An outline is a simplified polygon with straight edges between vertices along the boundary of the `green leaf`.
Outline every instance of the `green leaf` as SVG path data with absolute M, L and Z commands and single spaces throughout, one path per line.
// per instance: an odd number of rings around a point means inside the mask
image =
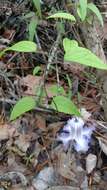
M 7 47 L 6 51 L 12 50 L 11 51 L 26 52 L 36 52 L 37 46 L 34 42 L 28 41 L 21 41 L 8 48 Z
M 58 21 L 56 24 L 57 30 L 59 34 L 60 31 L 61 34 L 65 34 L 65 26 L 63 22 L 62 21 Z
M 90 24 L 91 26 L 93 22 L 93 15 L 91 14 L 90 16 L 89 14 L 87 18 L 86 16 L 86 22 Z
M 81 11 L 80 12 L 80 7 L 77 7 L 77 13 L 81 20 L 82 20 Z
M 21 41 L 19 42 L 8 48 L 7 48 L 0 52 L 0 58 L 6 53 L 4 52 L 10 51 L 25 52 L 36 52 L 37 46 L 34 42 L 28 41 Z
M 75 23 L 76 20 L 74 16 L 68 13 L 63 12 L 60 12 L 56 13 L 48 17 L 48 19 L 53 18 L 57 18 L 66 19 L 72 21 L 74 21 Z
M 37 75 L 41 70 L 41 67 L 40 66 L 36 66 L 33 71 L 33 75 Z
M 95 4 L 91 3 L 90 2 L 87 6 L 87 8 L 91 10 L 95 15 L 96 13 L 96 15 L 101 23 L 102 27 L 103 25 L 103 18 L 99 10 L 96 6 Z
M 55 98 L 54 96 L 51 106 L 52 108 L 60 112 L 62 112 L 68 114 L 73 114 L 79 116 L 80 116 L 80 111 L 79 113 L 78 109 L 73 102 L 69 99 L 63 96 L 56 96 Z
M 32 41 L 33 41 L 36 29 L 37 25 L 38 22 L 36 17 L 35 16 L 31 18 L 28 30 L 29 30 L 29 40 Z
M 34 5 L 37 10 L 39 17 L 42 18 L 41 7 L 41 5 L 40 0 L 33 0 Z
M 0 51 L 0 58 L 5 54 L 6 50 L 5 48 L 4 50 Z
M 74 40 L 71 40 L 67 38 L 64 38 L 63 41 L 64 50 L 67 52 L 69 52 L 70 51 L 72 47 L 78 47 L 78 42 Z
M 24 97 L 18 101 L 14 107 L 12 111 L 10 116 L 10 120 L 14 120 L 18 117 L 25 113 L 26 112 L 30 111 L 31 110 L 35 107 L 36 104 L 34 99 L 31 97 Z
M 86 66 L 90 66 L 98 69 L 106 69 L 107 71 L 107 64 L 105 64 L 95 55 L 89 50 L 85 48 L 79 47 L 77 48 L 72 48 L 70 52 L 65 54 L 64 59 L 66 61 L 70 61 L 82 64 Z
M 64 46 L 65 53 L 64 58 L 65 61 L 69 61 L 82 64 L 83 65 L 93 67 L 98 69 L 102 69 L 107 70 L 107 64 L 105 64 L 94 54 L 89 50 L 85 48 L 81 47 L 77 46 L 79 47 L 75 47 L 75 44 L 73 48 L 73 45 L 68 51 L 67 43 L 66 46 Z M 68 45 L 69 47 L 69 42 Z
M 27 14 L 21 17 L 24 19 L 28 19 L 36 15 L 35 14 L 35 13 L 31 11 L 32 12 L 30 12 Z
M 86 17 L 87 13 L 87 0 L 79 0 L 79 5 L 78 12 L 77 10 L 79 17 L 80 15 L 81 20 L 84 21 Z
M 18 42 L 12 46 L 7 49 L 8 50 L 16 51 L 21 52 L 35 52 L 37 48 L 36 44 L 34 42 L 28 41 L 22 41 Z
M 55 96 L 59 94 L 65 95 L 65 91 L 63 87 L 62 86 L 58 87 L 57 84 L 56 85 L 52 85 L 49 87 L 49 91 L 53 93 L 54 97 Z

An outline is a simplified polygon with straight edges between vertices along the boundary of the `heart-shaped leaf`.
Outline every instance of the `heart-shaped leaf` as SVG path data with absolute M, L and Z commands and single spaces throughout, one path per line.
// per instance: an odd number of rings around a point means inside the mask
M 71 42 L 73 41 L 68 39 L 68 42 L 66 39 L 66 46 L 64 40 L 63 43 L 65 52 L 64 59 L 65 61 L 69 61 L 82 64 L 83 65 L 93 67 L 99 69 L 107 70 L 107 64 L 104 64 L 101 59 L 100 59 L 88 49 L 74 45 L 77 43 L 73 43 L 70 48 L 70 40 Z

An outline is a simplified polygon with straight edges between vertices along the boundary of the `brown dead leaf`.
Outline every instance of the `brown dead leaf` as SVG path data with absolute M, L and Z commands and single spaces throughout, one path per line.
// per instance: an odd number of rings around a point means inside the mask
M 7 126 L 5 127 L 4 128 L 5 124 L 4 126 L 0 126 L 0 140 L 4 140 L 9 138 L 9 131 L 7 130 Z
M 8 155 L 8 159 L 7 162 L 9 167 L 12 166 L 15 161 L 15 155 L 12 153 Z
M 78 74 L 84 71 L 84 67 L 85 69 L 84 65 L 80 65 L 76 63 L 72 63 L 72 64 L 69 62 L 64 62 L 64 69 L 69 71 L 70 72 L 74 74 Z
M 97 139 L 98 139 L 101 150 L 105 153 L 106 156 L 107 154 L 107 140 L 106 141 L 107 138 L 107 135 L 104 135 L 105 138 L 106 138 L 106 139 L 102 138 L 103 137 L 97 137 Z
M 31 137 L 28 135 L 20 135 L 18 139 L 16 141 L 15 139 L 15 143 L 14 141 L 15 145 L 17 145 L 19 149 L 23 152 L 26 152 L 28 148 L 30 145 L 30 141 Z
M 46 131 L 47 130 L 46 127 L 46 122 L 45 117 L 38 115 L 36 115 L 36 127 L 42 129 L 40 130 Z
M 14 153 L 10 153 L 8 156 L 7 165 L 8 163 L 7 171 L 9 172 L 10 170 L 10 172 L 14 170 L 15 171 L 23 173 L 27 172 L 27 169 L 24 164 L 20 163 L 19 165 L 19 161 L 16 161 L 15 156 L 15 154 Z
M 6 29 L 4 33 L 3 32 L 3 37 L 9 40 L 13 40 L 14 36 L 16 32 L 16 31 L 12 29 L 10 30 L 11 29 Z
M 71 155 L 71 150 L 66 153 L 62 150 L 64 149 L 61 150 L 61 147 L 57 154 L 58 159 L 57 170 L 60 175 L 66 179 L 72 180 L 73 184 L 75 184 L 75 185 L 80 187 L 84 181 L 85 177 L 86 177 L 86 173 L 84 169 L 82 167 L 80 163 L 77 163 L 77 157 L 76 159 L 74 152 L 73 154 L 73 151 Z
M 14 129 L 11 125 L 5 124 L 4 125 L 0 125 L 0 140 L 4 140 L 14 136 L 15 131 L 15 127 Z
M 92 113 L 98 112 L 99 112 L 99 111 L 101 107 L 98 103 L 97 105 L 97 103 L 94 99 L 90 98 L 84 98 L 81 102 L 81 107 L 85 107 L 85 109 L 91 113 L 94 112 Z
M 21 85 L 25 86 L 26 88 L 27 86 L 27 90 L 25 90 L 25 94 L 34 95 L 36 94 L 36 89 L 39 87 L 41 79 L 42 79 L 42 77 L 30 75 L 26 75 L 28 76 L 22 78 L 21 81 Z
M 59 159 L 58 157 L 58 171 L 60 174 L 62 176 L 67 179 L 74 180 L 75 182 L 76 178 L 75 169 L 73 172 L 72 168 L 75 164 L 75 159 L 73 154 L 71 157 L 71 155 L 68 151 L 67 155 L 65 152 L 60 152 L 58 155 Z
M 2 164 L 0 164 L 0 176 L 1 176 L 5 173 L 7 172 L 7 166 Z
M 64 122 L 55 122 L 50 124 L 49 124 L 47 128 L 48 128 L 48 132 L 52 134 L 53 137 L 55 137 L 58 131 L 64 126 Z

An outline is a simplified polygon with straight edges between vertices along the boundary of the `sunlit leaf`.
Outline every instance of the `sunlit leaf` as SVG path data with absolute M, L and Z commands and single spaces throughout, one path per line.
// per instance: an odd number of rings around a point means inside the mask
M 67 38 L 64 38 L 63 41 L 63 46 L 65 51 L 68 52 L 70 51 L 72 47 L 78 47 L 78 42 L 74 40 L 71 40 Z
M 34 17 L 36 16 L 32 17 L 30 21 L 29 28 L 28 27 L 29 31 L 29 40 L 32 41 L 33 41 L 36 29 L 37 25 L 38 22 L 36 17 Z
M 63 87 L 61 86 L 58 87 L 57 84 L 56 85 L 52 85 L 49 87 L 49 91 L 55 96 L 59 94 L 60 94 L 64 95 L 65 93 L 65 91 Z
M 25 113 L 26 112 L 30 111 L 31 110 L 35 107 L 36 104 L 34 99 L 31 97 L 23 97 L 23 98 L 19 100 L 13 108 L 13 109 L 10 116 L 10 120 L 14 120 L 18 117 Z
M 33 0 L 34 5 L 37 10 L 39 17 L 42 18 L 41 7 L 41 1 L 39 0 Z
M 56 96 L 55 98 L 54 96 L 51 106 L 52 108 L 60 112 L 62 112 L 68 114 L 73 114 L 79 116 L 80 116 L 80 113 L 78 109 L 73 102 L 69 99 L 63 96 Z
M 94 54 L 89 50 L 85 48 L 77 46 L 79 47 L 76 47 L 75 45 L 70 48 L 68 48 L 69 46 L 69 40 L 68 43 L 68 47 L 66 42 L 66 47 L 64 44 L 65 56 L 64 54 L 64 59 L 65 61 L 69 61 L 82 64 L 82 65 L 94 67 L 94 68 L 107 70 L 107 64 L 104 64 L 102 60 L 100 59 Z
M 37 46 L 34 42 L 28 41 L 21 41 L 19 42 L 18 42 L 12 46 L 6 49 L 6 51 L 12 50 L 11 51 L 25 52 L 36 52 Z
M 41 67 L 40 66 L 36 66 L 33 71 L 33 75 L 37 75 L 41 70 Z
M 84 48 L 78 47 L 76 48 L 72 48 L 70 52 L 65 54 L 64 59 L 66 61 L 71 61 L 73 62 L 82 64 L 86 66 L 90 66 L 98 69 L 106 69 L 107 71 L 107 64 L 105 64 L 95 55 L 89 50 Z
M 25 15 L 21 17 L 24 19 L 28 19 L 36 15 L 35 14 L 34 12 L 30 12 Z
M 95 4 L 91 3 L 90 2 L 87 6 L 87 8 L 91 10 L 98 18 L 102 26 L 103 26 L 103 18 L 99 10 L 96 6 Z
M 24 52 L 36 52 L 37 48 L 37 47 L 36 43 L 29 41 L 21 41 L 14 44 L 14 45 L 5 49 L 0 52 L 0 57 L 2 57 L 7 51 L 11 51 Z
M 82 21 L 84 21 L 86 17 L 87 13 L 87 0 L 79 0 L 79 4 L 78 13 Z
M 68 13 L 63 12 L 60 12 L 56 13 L 48 17 L 48 19 L 51 18 L 57 18 L 66 19 L 72 21 L 74 21 L 75 23 L 76 20 L 74 16 Z

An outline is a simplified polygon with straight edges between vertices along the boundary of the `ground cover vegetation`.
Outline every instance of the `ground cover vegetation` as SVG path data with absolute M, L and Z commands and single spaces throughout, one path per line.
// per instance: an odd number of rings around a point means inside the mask
M 0 188 L 4 190 L 8 189 L 17 190 L 39 190 L 52 189 L 56 190 L 65 189 L 71 190 L 106 189 L 107 171 L 107 82 L 107 44 L 107 5 L 106 1 L 68 0 L 57 1 L 23 0 L 7 0 L 1 1 L 0 6 L 0 78 L 0 172 Z

